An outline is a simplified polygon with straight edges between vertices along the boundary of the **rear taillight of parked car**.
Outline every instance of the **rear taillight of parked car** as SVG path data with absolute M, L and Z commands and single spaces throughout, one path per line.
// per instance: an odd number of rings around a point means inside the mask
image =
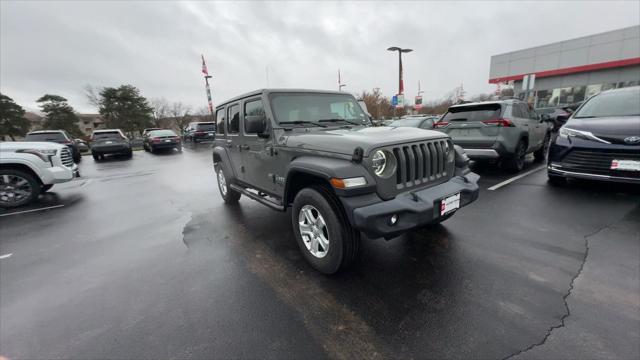
M 438 121 L 433 124 L 433 128 L 444 128 L 448 126 L 449 126 L 449 122 L 443 121 Z
M 512 127 L 516 126 L 511 122 L 511 120 L 505 118 L 502 118 L 498 119 L 494 119 L 482 121 L 483 124 L 487 125 L 491 125 L 501 127 Z

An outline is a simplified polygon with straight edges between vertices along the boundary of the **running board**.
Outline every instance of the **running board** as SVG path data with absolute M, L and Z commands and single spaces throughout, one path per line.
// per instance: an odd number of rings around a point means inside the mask
M 275 210 L 286 212 L 286 208 L 282 205 L 274 202 L 262 197 L 259 195 L 249 191 L 246 189 L 234 184 L 230 184 L 230 188 L 246 196 L 267 206 Z

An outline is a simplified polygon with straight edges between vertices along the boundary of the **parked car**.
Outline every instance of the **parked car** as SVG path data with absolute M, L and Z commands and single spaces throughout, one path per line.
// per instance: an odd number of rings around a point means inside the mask
M 211 122 L 192 122 L 185 128 L 183 138 L 185 143 L 189 143 L 196 144 L 202 142 L 209 141 L 213 141 L 215 137 L 215 123 Z
M 510 170 L 516 172 L 523 169 L 526 154 L 532 153 L 537 161 L 542 161 L 545 157 L 551 138 L 551 127 L 547 121 L 529 108 L 525 102 L 513 99 L 509 100 L 478 102 L 451 106 L 441 120 L 434 124 L 434 128 L 451 136 L 454 143 L 464 148 L 469 158 L 480 161 L 485 160 L 497 161 Z
M 351 94 L 342 92 L 303 90 L 276 90 L 262 89 L 222 102 L 216 109 L 217 131 L 213 152 L 213 161 L 220 193 L 226 204 L 236 203 L 243 195 L 276 210 L 285 211 L 290 207 L 295 238 L 304 257 L 315 269 L 326 274 L 334 273 L 351 263 L 357 256 L 361 232 L 372 238 L 391 238 L 415 229 L 447 220 L 457 211 L 478 198 L 478 176 L 469 170 L 468 159 L 461 148 L 455 146 L 446 134 L 432 130 L 418 131 L 403 127 L 372 127 L 369 118 Z
M 90 150 L 89 146 L 86 141 L 83 140 L 78 138 L 74 140 L 77 145 L 78 149 L 80 152 L 81 153 L 88 153 Z
M 65 145 L 70 149 L 74 162 L 77 163 L 81 161 L 81 156 L 79 148 L 77 144 L 73 139 L 66 131 L 62 130 L 42 130 L 38 131 L 33 131 L 28 133 L 25 137 L 24 141 L 35 142 L 53 142 Z
M 415 116 L 411 115 L 411 116 L 402 117 L 401 119 L 395 120 L 388 124 L 387 126 L 396 127 L 411 127 L 425 129 L 429 129 L 429 130 L 433 129 L 433 125 L 438 119 L 438 117 L 430 116 Z
M 143 139 L 147 136 L 149 132 L 157 130 L 164 130 L 161 128 L 145 128 L 142 133 L 142 137 Z
M 605 91 L 591 97 L 573 113 L 565 125 L 560 128 L 558 136 L 550 147 L 548 162 L 548 177 L 551 184 L 563 184 L 567 178 L 579 178 L 640 184 L 640 86 Z
M 79 176 L 78 166 L 74 163 L 70 149 L 64 145 L 51 142 L 0 142 L 0 208 L 10 208 L 25 205 L 36 199 L 39 194 L 49 190 L 55 184 L 69 181 Z
M 103 130 L 95 130 L 90 137 L 90 146 L 93 157 L 95 161 L 103 160 L 106 155 L 111 155 L 116 154 L 125 156 L 128 158 L 132 158 L 132 148 L 129 140 L 120 129 L 107 129 Z
M 143 140 L 143 146 L 145 151 L 149 151 L 153 154 L 156 150 L 163 149 L 176 149 L 180 152 L 182 152 L 182 142 L 180 137 L 172 130 L 155 130 L 149 132 L 147 136 Z

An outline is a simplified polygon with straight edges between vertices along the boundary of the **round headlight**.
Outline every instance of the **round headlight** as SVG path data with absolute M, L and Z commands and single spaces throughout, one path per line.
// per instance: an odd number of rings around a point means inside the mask
M 385 153 L 381 150 L 377 150 L 374 154 L 372 158 L 372 167 L 374 171 L 374 173 L 378 176 L 382 176 L 386 167 L 387 159 Z

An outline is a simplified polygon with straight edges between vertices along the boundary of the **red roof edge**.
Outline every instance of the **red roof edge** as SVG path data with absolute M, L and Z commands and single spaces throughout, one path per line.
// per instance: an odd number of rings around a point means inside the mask
M 570 74 L 591 71 L 636 65 L 640 65 L 640 57 L 618 60 L 593 64 L 551 70 L 536 72 L 534 73 L 536 78 L 540 78 Z M 513 80 L 521 80 L 526 74 L 521 74 L 509 76 L 489 79 L 489 83 L 494 83 L 505 82 Z

